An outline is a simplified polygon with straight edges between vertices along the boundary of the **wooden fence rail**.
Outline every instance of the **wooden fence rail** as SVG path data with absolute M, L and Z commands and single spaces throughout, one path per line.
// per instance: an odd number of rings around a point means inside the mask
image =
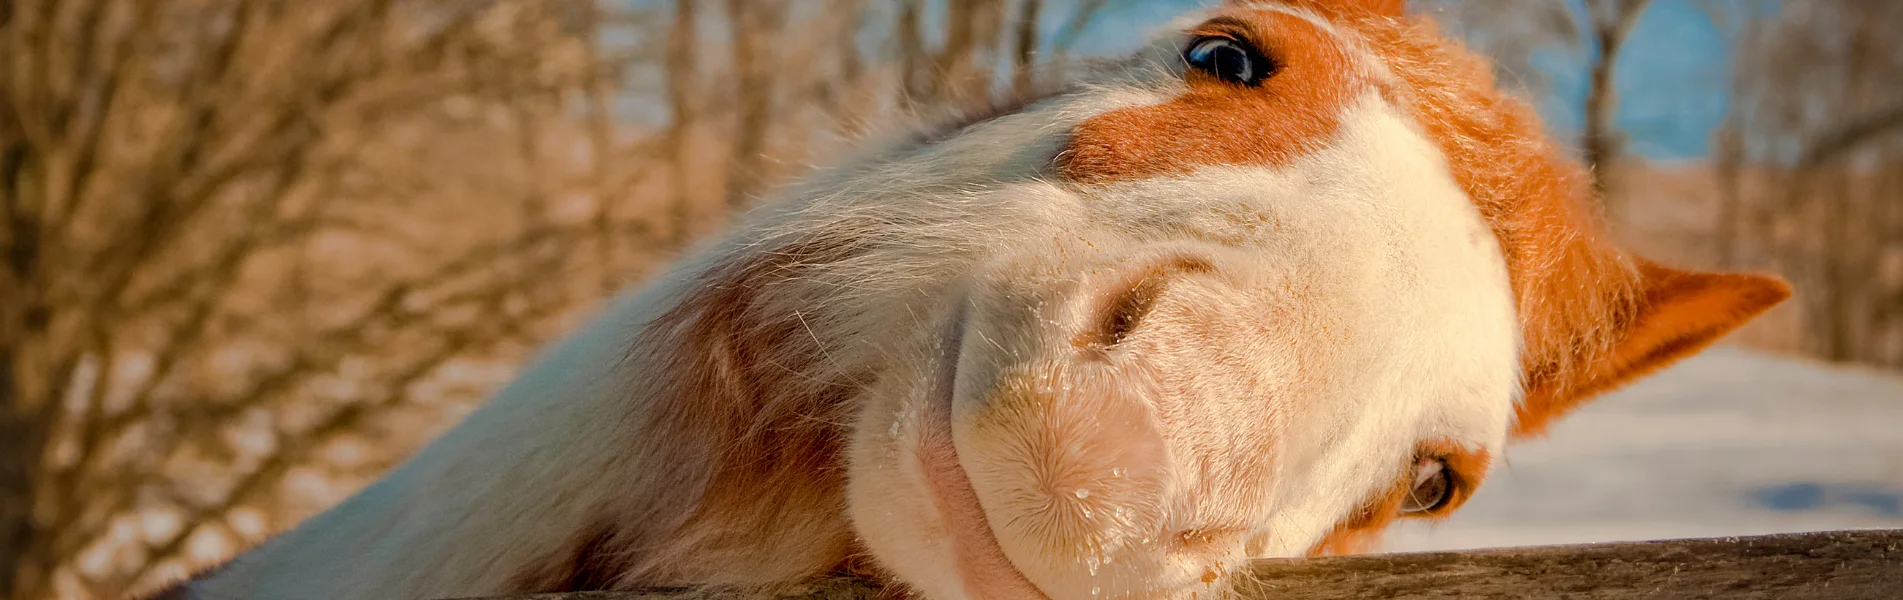
M 1681 599 L 1770 600 L 1903 600 L 1903 530 L 1858 530 L 1758 536 L 1614 543 L 1256 561 L 1239 580 L 1232 597 L 1240 600 L 1371 599 L 1515 599 L 1549 598 L 1573 600 Z M 509 600 L 864 600 L 890 598 L 875 583 L 852 579 L 832 579 L 778 592 L 728 589 L 703 589 L 562 593 L 518 597 Z

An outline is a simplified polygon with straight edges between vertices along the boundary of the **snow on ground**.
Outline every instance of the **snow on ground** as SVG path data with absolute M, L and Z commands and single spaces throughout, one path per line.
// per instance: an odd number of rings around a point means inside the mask
M 1402 551 L 1740 535 L 1859 528 L 1903 528 L 1903 376 L 1720 347 L 1708 351 L 1622 391 L 1601 398 L 1563 419 L 1545 439 L 1513 445 L 1473 498 L 1449 520 L 1437 526 L 1409 523 L 1388 534 L 1385 550 Z

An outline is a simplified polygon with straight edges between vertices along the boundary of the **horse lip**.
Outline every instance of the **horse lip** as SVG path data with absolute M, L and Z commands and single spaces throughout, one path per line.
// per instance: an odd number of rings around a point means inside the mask
M 952 416 L 958 361 L 967 322 L 968 301 L 962 297 L 956 306 L 949 330 L 941 340 L 944 348 L 921 415 L 918 455 L 934 506 L 951 535 L 957 571 L 968 592 L 980 600 L 1045 600 L 1049 598 L 1008 559 L 990 525 L 967 473 L 960 464 L 952 433 Z

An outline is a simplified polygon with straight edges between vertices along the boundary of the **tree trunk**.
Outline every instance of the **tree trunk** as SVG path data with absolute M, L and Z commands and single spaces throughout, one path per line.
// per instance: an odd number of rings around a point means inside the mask
M 1017 17 L 1015 43 L 1013 55 L 1013 71 L 1012 97 L 1027 97 L 1031 94 L 1035 84 L 1034 66 L 1039 39 L 1038 26 L 1041 10 L 1042 0 L 1021 0 Z
M 1592 63 L 1585 107 L 1583 141 L 1585 161 L 1592 170 L 1594 186 L 1599 192 L 1608 214 L 1618 215 L 1623 212 L 1610 181 L 1623 145 L 1623 138 L 1616 129 L 1617 93 L 1614 78 L 1618 56 L 1629 34 L 1651 0 L 1607 0 L 1615 3 L 1609 10 L 1615 11 L 1607 18 L 1594 18 L 1594 36 L 1599 53 L 1597 60 Z
M 746 209 L 764 180 L 766 143 L 773 122 L 771 116 L 776 87 L 775 64 L 769 50 L 776 47 L 773 37 L 781 28 L 785 8 L 782 0 L 728 0 L 727 7 L 731 27 L 734 68 L 738 75 L 738 122 L 728 179 L 727 208 L 731 214 Z
M 693 129 L 698 120 L 700 99 L 696 92 L 698 39 L 697 0 L 674 0 L 675 15 L 668 34 L 665 69 L 668 101 L 671 109 L 671 121 L 665 142 L 667 154 L 665 158 L 671 166 L 670 241 L 675 248 L 684 247 L 692 237 L 694 207 L 692 158 L 689 143 Z
M 969 108 L 989 99 L 992 86 L 990 64 L 993 50 L 1001 33 L 1004 5 L 1002 0 L 953 0 L 947 8 L 945 44 L 935 64 L 936 83 L 933 98 L 948 100 L 956 107 Z
M 932 104 L 932 84 L 935 79 L 930 66 L 931 62 L 926 50 L 922 31 L 921 0 L 905 0 L 896 17 L 895 30 L 896 43 L 899 53 L 900 99 L 908 111 Z
M 1745 157 L 1742 128 L 1736 123 L 1730 122 L 1721 127 L 1715 150 L 1715 167 L 1719 196 L 1719 204 L 1713 236 L 1714 258 L 1721 268 L 1739 268 L 1738 247 L 1744 200 L 1742 196 Z
M 34 550 L 44 532 L 35 517 L 34 508 L 41 484 L 40 476 L 57 402 L 44 394 L 43 386 L 31 386 L 23 359 L 31 354 L 23 349 L 27 341 L 45 328 L 46 315 L 27 288 L 38 264 L 36 230 L 15 228 L 10 234 L 6 265 L 13 282 L 0 303 L 0 598 L 38 598 L 50 567 Z M 7 193 L 17 193 L 20 188 L 11 186 Z
M 0 107 L 0 139 L 0 228 L 0 299 L 0 598 L 29 598 L 42 572 L 29 549 L 40 533 L 32 511 L 38 489 L 38 468 L 44 456 L 47 424 L 42 422 L 47 411 L 31 401 L 21 370 L 21 347 L 35 321 L 44 320 L 30 290 L 39 264 L 40 233 L 25 199 L 30 149 L 15 133 L 20 128 L 11 111 Z
M 1834 362 L 1848 362 L 1855 357 L 1855 329 L 1851 321 L 1854 317 L 1857 298 L 1868 278 L 1866 274 L 1858 273 L 1853 264 L 1856 241 L 1851 234 L 1855 191 L 1843 183 L 1844 175 L 1833 179 L 1829 197 L 1825 200 L 1824 239 L 1830 240 L 1821 247 L 1821 270 L 1827 292 L 1821 297 L 1819 316 L 1824 358 Z
M 48 423 L 42 422 L 44 411 L 29 406 L 22 396 L 16 371 L 16 352 L 11 341 L 0 343 L 0 598 L 31 598 L 40 596 L 41 580 L 48 570 L 30 550 L 41 533 L 32 513 L 38 486 L 38 468 L 44 456 Z

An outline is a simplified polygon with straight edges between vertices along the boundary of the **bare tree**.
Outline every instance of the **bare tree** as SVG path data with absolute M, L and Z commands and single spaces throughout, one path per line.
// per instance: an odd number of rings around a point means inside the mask
M 1717 130 L 1712 147 L 1713 163 L 1718 189 L 1718 208 L 1712 243 L 1716 263 L 1727 268 L 1735 268 L 1740 264 L 1739 245 L 1743 224 L 1744 194 L 1746 159 L 1743 135 L 1738 125 L 1730 118 Z
M 0 567 L 0 597 L 114 597 L 220 558 L 333 502 L 386 469 L 505 379 L 512 366 L 630 276 L 637 276 L 715 223 L 701 221 L 767 191 L 803 157 L 822 157 L 871 127 L 990 98 L 995 88 L 1034 80 L 1032 58 L 1065 53 L 1105 1 L 1075 2 L 1055 40 L 1041 40 L 1036 23 L 1050 8 L 1034 0 L 951 0 L 940 6 L 844 0 L 676 1 L 623 12 L 589 0 L 334 0 L 18 0 L 0 4 Z
M 1884 1 L 1783 4 L 1752 32 L 1737 61 L 1732 116 L 1738 178 L 1757 182 L 1734 191 L 1735 213 L 1744 214 L 1720 240 L 1752 266 L 1781 267 L 1796 276 L 1810 350 L 1828 359 L 1903 366 L 1903 327 L 1894 308 L 1903 297 L 1903 178 L 1903 107 L 1903 46 L 1883 28 L 1903 15 L 1898 5 Z
M 364 441 L 457 367 L 513 357 L 542 336 L 551 318 L 589 303 L 559 279 L 573 247 L 604 231 L 549 219 L 560 187 L 535 160 L 546 127 L 571 120 L 561 100 L 579 87 L 589 66 L 572 59 L 578 40 L 563 28 L 556 3 L 506 2 L 454 5 L 374 0 L 315 2 L 22 1 L 9 3 L 0 24 L 0 51 L 8 62 L 0 91 L 0 244 L 7 258 L 0 287 L 0 537 L 0 596 L 115 595 L 187 562 L 190 547 L 235 532 L 232 518 L 253 510 L 269 516 L 301 499 L 284 488 L 342 443 Z M 446 161 L 415 156 L 418 140 L 451 140 L 460 131 L 465 141 L 520 150 Z M 417 240 L 401 224 L 453 213 L 482 213 L 533 218 L 444 220 L 453 227 Z M 458 184 L 487 170 L 512 171 L 488 192 Z M 362 467 L 374 470 L 401 454 L 377 451 Z M 351 389 L 324 391 L 343 377 Z M 345 260 L 336 247 L 361 247 Z
M 727 209 L 740 210 L 745 208 L 764 180 L 766 142 L 770 134 L 776 89 L 778 63 L 774 60 L 777 38 L 784 24 L 786 5 L 782 0 L 727 0 L 727 7 L 732 43 L 732 63 L 737 75 L 738 125 L 735 133 L 727 189 Z
M 1712 142 L 1716 208 L 1708 245 L 1713 259 L 1733 268 L 1770 268 L 1788 273 L 1799 285 L 1798 301 L 1785 311 L 1803 316 L 1771 323 L 1789 323 L 1780 343 L 1830 359 L 1903 366 L 1903 265 L 1903 202 L 1896 169 L 1903 165 L 1903 86 L 1903 47 L 1881 29 L 1903 17 L 1897 3 L 1874 0 L 1786 3 L 1751 0 L 1700 0 L 1700 4 L 1736 47 L 1731 111 Z M 1628 221 L 1617 171 L 1625 161 L 1622 135 L 1615 124 L 1619 93 L 1615 84 L 1625 42 L 1651 4 L 1645 0 L 1482 2 L 1449 0 L 1427 4 L 1471 42 L 1496 57 L 1503 76 L 1543 96 L 1551 82 L 1528 61 L 1541 49 L 1571 52 L 1585 78 L 1581 147 L 1611 214 Z
M 698 0 L 674 0 L 673 17 L 667 35 L 665 64 L 667 104 L 671 112 L 664 152 L 671 164 L 672 201 L 669 205 L 672 241 L 677 245 L 685 245 L 694 231 L 693 207 L 696 203 L 692 182 L 694 167 L 691 160 L 695 153 L 690 147 L 691 137 L 698 123 L 704 99 L 700 92 L 698 78 L 699 41 Z
M 1621 50 L 1651 0 L 1589 0 L 1586 5 L 1589 13 L 1590 37 L 1596 50 L 1589 62 L 1589 86 L 1586 92 L 1584 123 L 1582 142 L 1584 159 L 1595 171 L 1594 182 L 1608 201 L 1618 196 L 1606 193 L 1611 174 L 1624 147 L 1625 138 L 1615 125 L 1618 95 L 1614 81 L 1614 76 Z M 1614 213 L 1622 212 L 1615 204 L 1607 208 Z
M 1042 0 L 1020 0 L 1019 7 L 1015 20 L 1015 35 L 1013 39 L 1014 46 L 1012 51 L 1013 69 L 1012 86 L 1013 94 L 1025 94 L 1034 87 L 1034 68 L 1040 35 L 1038 30 L 1042 7 Z
M 1624 148 L 1624 136 L 1616 124 L 1618 97 L 1615 75 L 1627 39 L 1652 1 L 1648 0 L 1585 0 L 1577 12 L 1572 4 L 1561 0 L 1541 0 L 1518 2 L 1470 2 L 1458 0 L 1442 0 L 1426 3 L 1427 9 L 1441 14 L 1465 37 L 1493 55 L 1507 80 L 1522 82 L 1529 92 L 1544 93 L 1550 80 L 1529 62 L 1539 49 L 1559 49 L 1575 57 L 1587 79 L 1583 94 L 1581 142 L 1582 157 L 1594 171 L 1594 184 L 1609 204 L 1616 204 L 1617 194 L 1608 189 Z

